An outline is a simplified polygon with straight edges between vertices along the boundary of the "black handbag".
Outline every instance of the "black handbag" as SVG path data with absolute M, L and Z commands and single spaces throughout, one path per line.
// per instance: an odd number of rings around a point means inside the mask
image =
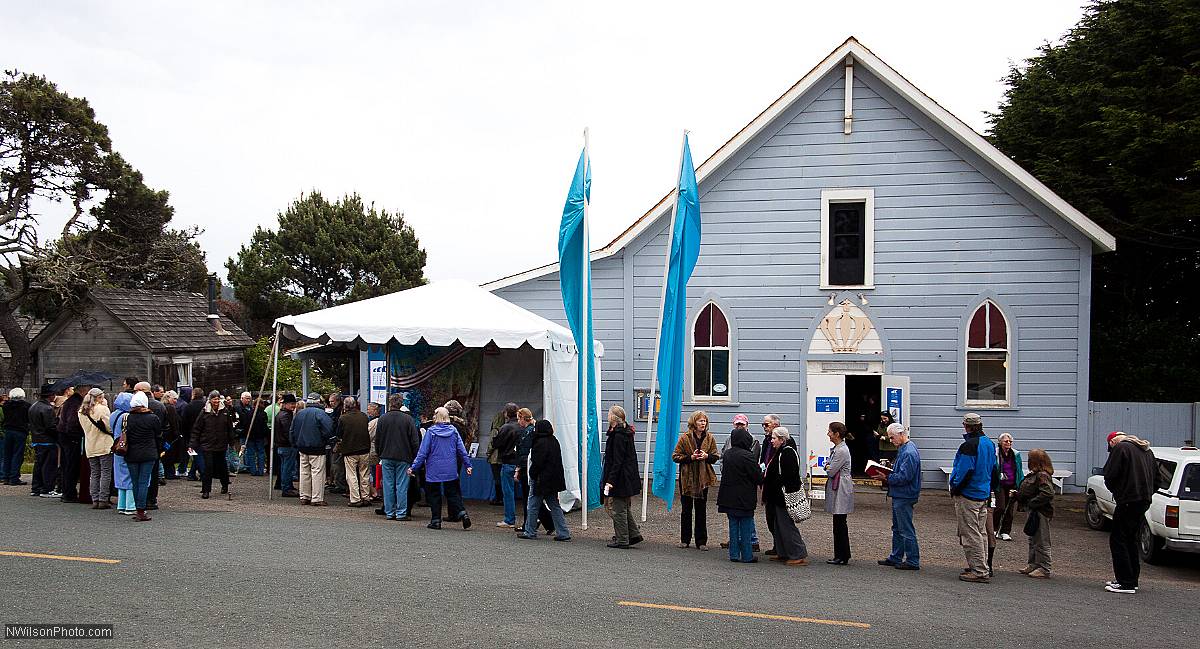
M 1040 514 L 1035 511 L 1031 511 L 1023 528 L 1024 534 L 1031 537 L 1037 534 L 1040 527 Z

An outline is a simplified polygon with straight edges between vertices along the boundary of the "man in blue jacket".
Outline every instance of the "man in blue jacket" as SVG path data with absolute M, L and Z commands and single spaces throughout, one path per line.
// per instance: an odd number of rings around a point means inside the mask
M 913 509 L 919 497 L 922 482 L 921 475 L 921 461 L 917 447 L 909 438 L 908 431 L 902 423 L 892 423 L 886 430 L 890 442 L 898 448 L 892 472 L 880 479 L 887 485 L 892 504 L 892 550 L 890 555 L 877 563 L 903 570 L 919 570 L 919 549 L 913 519 Z
M 995 445 L 984 433 L 982 419 L 978 414 L 969 413 L 963 418 L 964 436 L 965 440 L 956 453 L 949 482 L 957 518 L 959 542 L 963 546 L 968 568 L 959 575 L 960 580 L 978 583 L 990 583 L 987 557 L 987 542 L 986 519 L 988 514 L 987 503 L 991 495 L 991 483 L 997 455 Z
M 324 499 L 326 453 L 334 437 L 334 428 L 332 419 L 323 411 L 321 395 L 312 392 L 306 400 L 306 408 L 294 412 L 289 439 L 299 453 L 300 463 L 300 505 L 328 506 Z

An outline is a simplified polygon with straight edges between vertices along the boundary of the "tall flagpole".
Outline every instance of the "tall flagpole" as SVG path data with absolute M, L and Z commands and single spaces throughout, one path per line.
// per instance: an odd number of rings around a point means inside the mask
M 681 180 L 684 149 L 689 131 L 685 129 L 682 136 L 677 175 L 674 185 L 675 196 L 672 205 L 672 214 L 664 261 L 664 270 L 658 322 L 656 331 L 655 360 L 650 385 L 646 447 L 644 461 L 642 517 L 641 521 L 646 523 L 648 501 L 651 446 L 653 434 L 653 426 L 655 415 L 657 376 L 665 302 L 673 236 L 679 199 L 679 185 Z
M 275 401 L 277 393 L 278 377 L 278 362 L 279 342 L 281 331 L 280 325 L 277 324 L 272 349 L 271 362 L 273 366 L 272 391 L 272 400 L 271 405 L 275 405 Z M 270 456 L 268 459 L 268 479 L 267 483 L 268 493 L 269 502 L 273 496 L 273 486 L 270 478 L 273 474 L 274 466 L 275 449 L 274 438 L 274 430 L 270 430 Z M 278 406 L 274 417 L 278 417 L 282 404 Z M 285 483 L 281 474 L 280 479 L 281 489 Z M 272 429 L 273 427 L 273 418 L 272 419 Z
M 581 487 L 582 499 L 582 530 L 588 530 L 588 467 L 589 453 L 588 442 L 589 422 L 587 405 L 593 397 L 589 389 L 589 375 L 592 332 L 589 326 L 590 268 L 590 258 L 588 224 L 589 183 L 588 178 L 590 169 L 589 132 L 586 126 L 583 132 L 584 144 L 583 209 L 582 230 L 582 255 L 581 310 L 582 348 L 580 354 L 582 384 L 580 404 L 580 427 L 582 455 L 582 483 Z

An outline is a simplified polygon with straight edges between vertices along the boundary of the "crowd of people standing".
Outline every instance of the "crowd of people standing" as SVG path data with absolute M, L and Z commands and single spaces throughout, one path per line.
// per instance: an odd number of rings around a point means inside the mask
M 441 529 L 443 521 L 473 525 L 462 496 L 460 474 L 474 471 L 468 445 L 474 438 L 457 400 L 435 409 L 431 420 L 423 422 L 409 412 L 400 393 L 390 396 L 385 415 L 381 404 L 369 403 L 364 413 L 355 397 L 281 394 L 270 403 L 245 391 L 237 398 L 186 387 L 178 393 L 129 377 L 112 400 L 100 387 L 81 385 L 58 392 L 46 385 L 31 404 L 22 388 L 11 389 L 0 408 L 4 435 L 0 464 L 0 484 L 19 487 L 27 437 L 35 455 L 30 495 L 115 510 L 137 521 L 151 521 L 146 512 L 158 508 L 158 487 L 173 478 L 200 481 L 200 498 L 210 499 L 214 478 L 228 494 L 231 473 L 243 467 L 252 475 L 267 475 L 266 447 L 273 441 L 276 456 L 275 489 L 307 506 L 327 506 L 326 491 L 346 493 L 351 508 L 381 503 L 376 513 L 394 521 L 411 521 L 414 505 L 430 507 L 429 529 Z M 808 520 L 806 470 L 792 435 L 775 414 L 763 416 L 761 440 L 750 433 L 748 417 L 738 414 L 723 449 L 718 449 L 706 412 L 694 411 L 674 448 L 681 504 L 679 548 L 708 549 L 707 500 L 716 486 L 717 511 L 727 515 L 729 561 L 754 564 L 761 549 L 754 514 L 761 504 L 774 546 L 762 554 L 789 566 L 808 566 L 808 550 L 798 524 Z M 997 541 L 1010 541 L 1015 510 L 1028 511 L 1022 530 L 1028 538 L 1028 562 L 1020 572 L 1032 578 L 1049 579 L 1052 571 L 1051 523 L 1054 516 L 1053 464 L 1045 449 L 1032 449 L 1024 458 L 1007 431 L 994 441 L 985 434 L 982 417 L 970 412 L 962 420 L 964 440 L 955 454 L 949 485 L 966 566 L 958 578 L 966 582 L 989 583 Z M 509 403 L 495 420 L 488 452 L 504 517 L 496 527 L 513 529 L 520 539 L 537 539 L 540 526 L 558 542 L 572 539 L 558 496 L 567 489 L 560 448 L 551 421 L 534 419 L 531 410 Z M 1118 504 L 1111 541 L 1115 579 L 1104 586 L 1111 592 L 1134 593 L 1138 587 L 1137 531 L 1154 486 L 1154 460 L 1147 441 L 1116 431 L 1108 437 L 1110 456 L 1103 475 Z M 920 455 L 907 427 L 881 415 L 887 455 L 879 478 L 891 498 L 892 550 L 879 564 L 902 570 L 920 571 L 920 551 L 913 519 L 922 484 Z M 621 406 L 609 408 L 602 475 L 603 505 L 614 523 L 610 548 L 629 549 L 644 540 L 631 507 L 642 486 L 634 433 Z M 834 525 L 831 565 L 848 565 L 852 556 L 848 518 L 854 511 L 855 486 L 846 425 L 833 421 L 826 432 L 830 444 L 822 502 Z M 722 463 L 719 484 L 714 465 Z

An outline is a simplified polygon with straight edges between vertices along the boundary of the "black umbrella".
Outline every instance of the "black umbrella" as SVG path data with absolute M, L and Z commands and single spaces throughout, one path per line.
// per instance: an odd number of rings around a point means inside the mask
M 115 375 L 106 372 L 95 370 L 78 370 L 73 374 L 57 381 L 52 384 L 52 388 L 56 392 L 63 390 L 69 387 L 84 385 L 97 386 L 105 384 L 115 378 Z

